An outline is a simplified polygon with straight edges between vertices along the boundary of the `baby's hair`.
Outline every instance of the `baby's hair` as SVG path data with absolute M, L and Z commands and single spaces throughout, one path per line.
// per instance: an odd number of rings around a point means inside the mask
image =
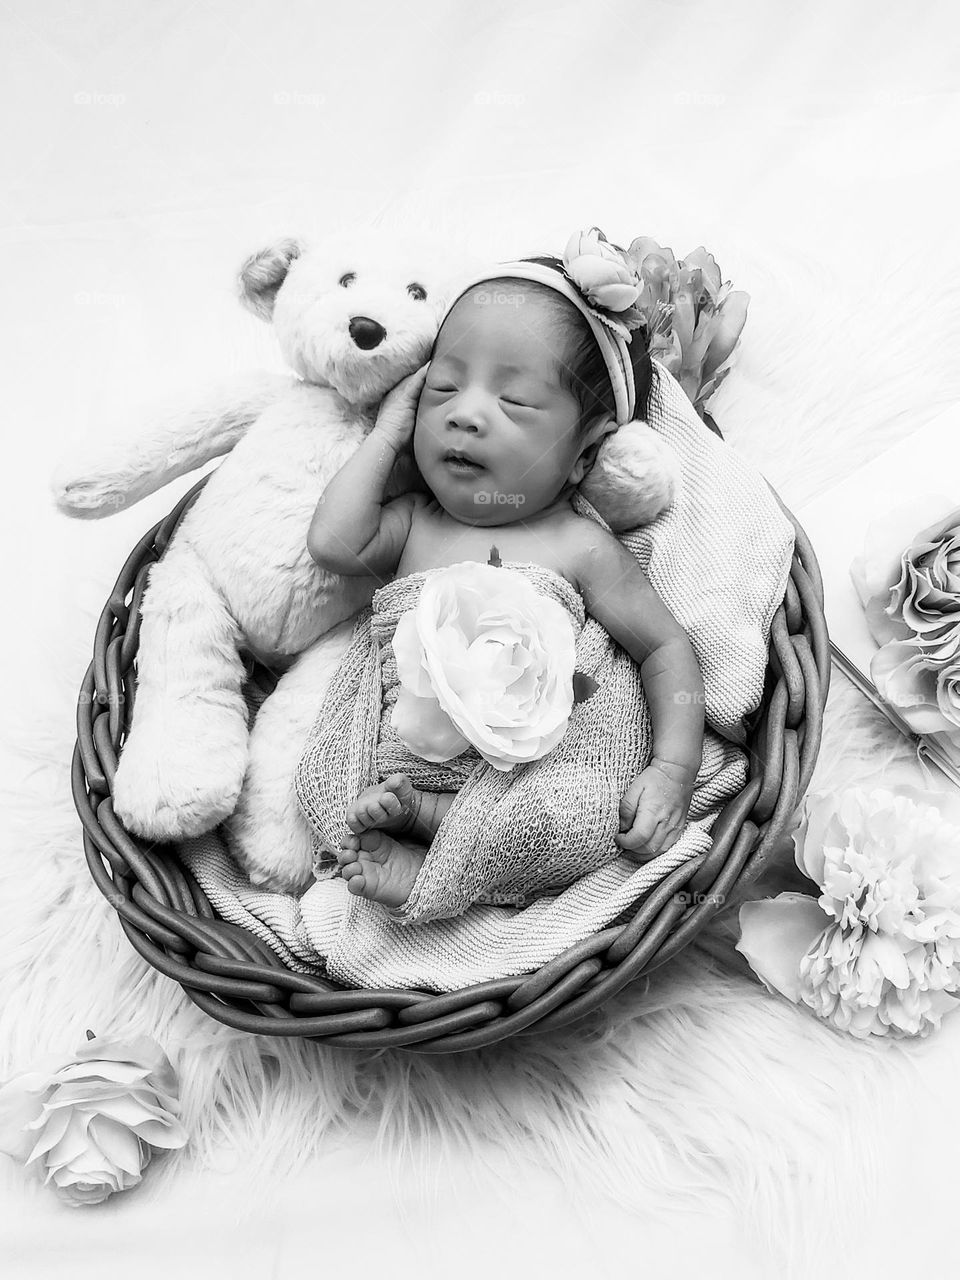
M 560 384 L 576 398 L 580 407 L 579 435 L 600 415 L 616 418 L 616 405 L 610 377 L 602 351 L 585 317 L 571 302 L 556 291 L 538 282 L 524 281 L 523 285 L 534 290 L 548 301 L 565 342 L 565 351 L 555 356 Z M 633 369 L 636 404 L 634 418 L 645 421 L 649 410 L 653 371 L 648 348 L 646 328 L 642 326 L 632 331 L 632 340 L 628 346 Z M 555 256 L 543 255 L 519 259 L 562 271 L 562 261 Z M 502 278 L 488 283 L 516 287 L 520 283 L 516 279 Z

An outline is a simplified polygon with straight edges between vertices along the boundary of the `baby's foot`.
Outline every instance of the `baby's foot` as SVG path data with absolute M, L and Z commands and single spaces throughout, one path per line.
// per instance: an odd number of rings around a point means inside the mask
M 398 841 L 384 831 L 373 829 L 357 835 L 349 835 L 343 838 L 343 846 L 337 855 L 341 876 L 346 882 L 349 893 L 379 902 L 388 907 L 399 907 L 407 900 L 424 860 L 426 851 L 424 847 Z
M 409 828 L 419 809 L 419 795 L 408 776 L 402 772 L 389 775 L 383 782 L 365 789 L 360 795 L 346 810 L 345 820 L 351 831 L 357 835 L 372 828 L 399 832 Z

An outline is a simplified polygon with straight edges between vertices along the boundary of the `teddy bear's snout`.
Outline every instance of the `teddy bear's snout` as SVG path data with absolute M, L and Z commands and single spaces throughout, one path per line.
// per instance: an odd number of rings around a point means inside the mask
M 386 335 L 386 329 L 376 321 L 366 316 L 355 316 L 350 319 L 349 326 L 349 333 L 355 344 L 362 350 L 370 350 L 380 345 Z

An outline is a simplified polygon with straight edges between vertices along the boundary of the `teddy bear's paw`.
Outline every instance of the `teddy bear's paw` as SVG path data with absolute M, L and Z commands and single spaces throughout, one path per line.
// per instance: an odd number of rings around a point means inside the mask
M 291 796 L 287 810 L 266 811 L 266 805 L 256 803 L 257 795 L 248 789 L 241 798 L 238 808 L 228 821 L 225 828 L 229 848 L 254 887 L 270 892 L 298 895 L 312 883 L 313 850 L 310 831 L 296 806 L 295 798 Z
M 65 465 L 53 474 L 50 481 L 50 490 L 56 507 L 65 514 L 78 518 L 95 519 L 111 515 L 129 503 L 128 494 L 119 486 L 100 476 L 93 475 L 88 477 L 78 474 Z
M 121 753 L 113 788 L 113 809 L 126 828 L 134 834 L 153 840 L 171 841 L 208 832 L 225 820 L 235 809 L 243 782 L 246 759 L 246 725 L 238 716 L 228 728 L 235 730 L 214 748 L 207 735 L 153 734 L 149 723 L 136 726 Z
M 265 892 L 294 896 L 299 896 L 305 886 L 303 882 L 303 877 L 298 877 L 291 880 L 287 875 L 262 869 L 247 872 L 251 885 Z

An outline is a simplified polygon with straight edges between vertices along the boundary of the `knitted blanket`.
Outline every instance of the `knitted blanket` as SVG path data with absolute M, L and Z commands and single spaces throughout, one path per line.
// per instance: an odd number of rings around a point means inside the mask
M 674 503 L 653 522 L 620 536 L 689 636 L 704 679 L 706 728 L 702 761 L 684 833 L 663 855 L 639 866 L 619 857 L 585 874 L 555 896 L 540 897 L 523 907 L 476 903 L 457 916 L 410 923 L 391 918 L 380 905 L 348 893 L 344 880 L 332 877 L 319 880 L 299 898 L 256 891 L 238 868 L 218 831 L 182 844 L 181 855 L 219 914 L 259 936 L 294 970 L 325 973 L 346 985 L 371 988 L 418 987 L 443 993 L 492 978 L 529 973 L 631 910 L 639 899 L 683 861 L 709 850 L 711 828 L 723 806 L 745 786 L 748 774 L 741 719 L 757 708 L 762 697 L 771 621 L 784 596 L 793 550 L 793 528 L 762 476 L 703 424 L 675 379 L 654 361 L 654 386 L 648 422 L 680 457 L 682 482 Z M 600 519 L 587 501 L 578 495 L 573 504 L 585 516 Z
M 356 625 L 352 641 L 328 687 L 297 772 L 296 789 L 301 808 L 313 828 L 319 881 L 338 873 L 335 852 L 347 831 L 345 808 L 367 786 L 395 772 L 406 772 L 419 789 L 454 792 L 453 802 L 434 837 L 407 901 L 398 908 L 379 908 L 393 919 L 409 924 L 462 914 L 474 901 L 521 907 L 547 891 L 564 888 L 581 876 L 622 855 L 615 844 L 619 801 L 630 780 L 645 768 L 650 756 L 650 725 L 638 666 L 593 618 L 586 619 L 582 599 L 567 579 L 553 570 L 531 562 L 505 561 L 499 573 L 521 573 L 568 611 L 574 624 L 577 669 L 591 676 L 598 685 L 590 697 L 574 706 L 561 741 L 543 757 L 502 772 L 485 762 L 471 746 L 447 763 L 432 763 L 417 756 L 397 735 L 390 718 L 401 685 L 391 641 L 401 616 L 416 605 L 424 583 L 436 569 L 406 575 L 380 588 Z

